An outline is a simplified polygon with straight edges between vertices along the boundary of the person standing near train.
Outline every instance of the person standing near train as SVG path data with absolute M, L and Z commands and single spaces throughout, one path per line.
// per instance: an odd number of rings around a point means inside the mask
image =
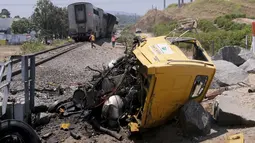
M 89 38 L 89 39 L 91 43 L 91 48 L 95 47 L 96 48 L 95 44 L 94 46 L 95 39 L 94 32 L 91 32 L 91 34 Z
M 116 38 L 114 34 L 113 33 L 111 40 L 113 49 L 115 46 Z

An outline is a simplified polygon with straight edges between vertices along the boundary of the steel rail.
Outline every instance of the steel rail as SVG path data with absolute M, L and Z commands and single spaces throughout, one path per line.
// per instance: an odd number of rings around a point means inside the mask
M 46 58 L 40 60 L 35 63 L 35 66 L 41 65 L 42 64 L 53 59 L 70 51 L 74 49 L 79 47 L 85 43 L 79 43 L 76 45 L 74 45 L 64 50 L 53 55 Z M 40 52 L 33 54 L 31 55 L 36 55 L 34 56 L 46 53 L 50 51 L 52 51 L 58 49 L 74 44 L 75 43 L 71 43 L 61 46 L 51 49 Z M 21 73 L 22 71 L 22 69 L 19 69 L 12 72 L 12 77 L 17 75 Z M 3 74 L 2 81 L 6 80 L 6 75 L 4 75 Z M 14 62 L 21 61 L 20 59 L 15 59 Z M 28 69 L 32 68 L 29 65 Z
M 75 43 L 76 42 L 69 42 L 65 44 L 54 48 L 49 49 L 34 53 L 33 55 L 35 55 L 35 56 L 43 54 L 51 51 L 59 49 L 64 47 L 69 46 Z M 15 64 L 22 61 L 20 60 L 22 59 L 16 59 L 11 62 L 14 64 Z

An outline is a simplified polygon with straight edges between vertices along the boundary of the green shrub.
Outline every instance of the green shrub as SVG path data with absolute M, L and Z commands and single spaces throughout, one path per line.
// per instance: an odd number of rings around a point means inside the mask
M 171 4 L 167 7 L 170 8 L 178 7 L 178 4 Z
M 41 43 L 37 41 L 31 41 L 27 42 L 24 42 L 26 43 L 22 44 L 21 48 L 22 54 L 25 54 L 38 52 L 46 49 L 44 45 Z
M 207 32 L 214 31 L 218 30 L 217 27 L 215 27 L 214 23 L 208 20 L 207 20 L 201 19 L 203 20 L 199 20 L 198 23 L 198 29 L 199 29 L 204 32 Z
M 133 40 L 135 36 L 132 32 L 129 31 L 131 30 L 125 29 L 127 30 L 124 30 L 121 32 L 121 36 L 117 39 L 117 42 L 121 43 L 128 47 L 132 47 Z
M 239 30 L 243 29 L 246 25 L 245 24 L 241 24 L 233 22 L 232 20 L 238 18 L 246 18 L 246 15 L 244 14 L 232 14 L 228 15 L 222 16 L 217 17 L 214 21 L 215 25 L 216 23 L 218 27 L 223 29 L 226 30 Z
M 55 46 L 59 46 L 63 45 L 68 42 L 69 42 L 69 39 L 55 39 L 54 41 L 53 39 L 52 45 Z
M 200 41 L 204 49 L 208 51 L 212 49 L 212 45 L 214 42 L 214 48 L 215 52 L 224 46 L 230 46 L 235 45 L 243 47 L 245 47 L 245 39 L 246 35 L 250 35 L 248 36 L 251 37 L 251 25 L 241 24 L 233 22 L 232 20 L 236 18 L 244 18 L 247 16 L 244 14 L 232 14 L 228 15 L 222 16 L 217 17 L 214 21 L 204 20 L 199 20 L 198 23 L 198 28 L 201 32 L 198 34 L 190 32 L 183 36 L 190 37 L 194 37 Z M 168 34 L 171 31 L 177 26 L 176 22 L 172 22 L 166 24 L 164 23 L 158 24 L 153 27 L 153 32 L 155 36 L 159 36 Z M 249 45 L 251 44 L 251 38 L 248 39 Z M 214 25 L 216 24 L 217 26 Z
M 190 33 L 187 35 L 184 36 L 194 37 L 198 39 L 201 43 L 204 49 L 209 50 L 211 50 L 213 41 L 215 50 L 216 51 L 222 47 L 224 46 L 235 45 L 243 47 L 245 47 L 245 39 L 246 35 L 250 35 L 250 28 L 249 31 L 246 29 L 241 29 L 243 30 L 227 31 L 223 30 L 219 30 L 214 32 L 206 32 L 208 33 L 203 32 L 198 34 L 198 35 L 194 33 Z M 251 43 L 251 39 L 249 39 L 249 43 Z
M 169 22 L 171 23 L 168 23 L 164 24 L 166 23 L 160 24 L 158 24 L 153 27 L 153 34 L 157 36 L 164 35 L 166 35 L 170 32 L 176 28 L 177 24 L 176 22 Z

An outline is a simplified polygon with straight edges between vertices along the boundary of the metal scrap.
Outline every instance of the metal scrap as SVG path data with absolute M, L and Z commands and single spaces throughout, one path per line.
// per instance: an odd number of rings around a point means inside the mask
M 68 130 L 70 126 L 70 123 L 62 123 L 60 126 L 60 128 L 64 130 Z
M 244 143 L 244 137 L 243 133 L 238 133 L 240 134 L 236 134 L 234 135 L 228 136 L 227 141 L 227 143 Z
M 99 130 L 112 136 L 119 140 L 122 140 L 122 135 L 118 134 L 118 133 L 105 128 L 99 125 L 99 124 L 95 119 L 94 117 L 91 121 L 91 122 L 95 128 Z
M 81 139 L 81 135 L 79 133 L 75 133 L 72 131 L 70 131 L 70 135 L 75 139 L 77 140 Z

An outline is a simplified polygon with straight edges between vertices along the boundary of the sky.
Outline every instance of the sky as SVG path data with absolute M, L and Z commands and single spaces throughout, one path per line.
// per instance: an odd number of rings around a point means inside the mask
M 163 0 L 86 0 L 86 2 L 90 2 L 91 3 L 97 7 L 99 7 L 105 10 L 106 11 L 119 11 L 131 13 L 135 13 L 140 15 L 144 15 L 148 10 L 152 8 L 152 6 L 156 7 L 159 9 L 163 9 Z M 7 8 L 10 12 L 12 17 L 18 15 L 21 17 L 30 17 L 34 9 L 35 3 L 36 5 L 37 0 L 0 0 L 0 9 Z M 64 7 L 70 4 L 76 2 L 81 2 L 84 0 L 51 0 L 55 6 Z M 166 5 L 168 5 L 172 3 L 177 3 L 177 0 L 166 0 Z

